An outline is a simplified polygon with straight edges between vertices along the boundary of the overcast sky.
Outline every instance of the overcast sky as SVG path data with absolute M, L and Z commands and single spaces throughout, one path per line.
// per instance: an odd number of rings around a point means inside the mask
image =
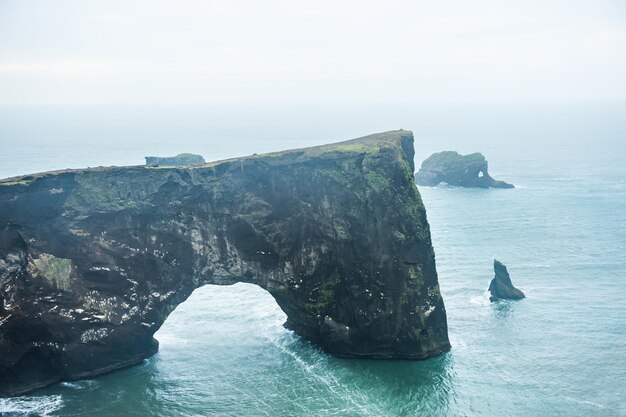
M 234 0 L 134 1 L 0 0 L 0 105 L 68 103 L 254 105 L 264 103 L 280 105 L 377 102 L 482 101 L 549 101 L 626 100 L 626 0 L 509 1 L 497 0 L 448 1 L 358 1 Z

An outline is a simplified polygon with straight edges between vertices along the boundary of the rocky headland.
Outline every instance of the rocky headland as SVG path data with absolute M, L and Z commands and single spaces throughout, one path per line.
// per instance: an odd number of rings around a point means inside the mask
M 480 153 L 474 153 L 467 155 L 461 155 L 454 151 L 446 151 L 436 153 L 424 160 L 419 170 L 415 175 L 415 180 L 418 185 L 423 186 L 436 186 L 441 183 L 446 183 L 453 186 L 487 188 L 515 188 L 512 184 L 496 180 L 491 177 L 488 172 L 488 163 L 484 156 Z
M 238 282 L 255 283 L 269 292 L 288 317 L 285 326 L 331 354 L 352 358 L 425 359 L 449 349 L 445 307 L 440 293 L 427 216 L 413 178 L 413 134 L 402 129 L 335 144 L 182 167 L 134 166 L 55 171 L 0 181 L 0 396 L 18 395 L 59 381 L 88 378 L 139 362 L 157 352 L 158 342 L 152 337 L 173 310 L 197 288 L 207 284 L 229 285 Z

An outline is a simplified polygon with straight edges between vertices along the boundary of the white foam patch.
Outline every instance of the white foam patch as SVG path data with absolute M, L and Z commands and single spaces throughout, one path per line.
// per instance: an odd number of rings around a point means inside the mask
M 92 389 L 97 388 L 98 384 L 98 382 L 94 380 L 81 380 L 79 381 L 65 382 L 61 382 L 60 385 L 66 387 L 77 390 Z
M 61 409 L 63 402 L 60 395 L 52 395 L 48 396 L 27 397 L 7 398 L 0 398 L 0 415 L 3 413 L 14 413 L 18 415 L 22 414 L 25 416 L 29 416 L 33 414 L 44 416 L 48 416 L 52 413 Z
M 449 336 L 450 343 L 453 347 L 455 352 L 463 351 L 467 351 L 469 347 L 469 345 L 465 339 L 461 337 L 457 334 L 450 331 Z
M 488 291 L 478 296 L 474 296 L 470 298 L 470 304 L 475 305 L 490 305 L 489 295 Z
M 324 370 L 324 364 L 326 364 L 328 358 L 325 354 L 316 355 L 308 360 L 302 357 L 295 351 L 291 349 L 289 344 L 283 344 L 278 342 L 274 344 L 277 349 L 290 356 L 294 361 L 294 363 L 307 373 L 312 379 L 326 387 L 328 391 L 341 400 L 347 402 L 352 406 L 343 411 L 347 411 L 353 408 L 357 409 L 359 415 L 370 417 L 380 417 L 389 415 L 384 410 L 369 400 L 365 392 L 358 390 L 351 389 L 348 385 L 342 383 L 330 372 Z M 294 342 L 298 336 L 294 336 L 291 342 Z
M 575 403 L 579 404 L 586 405 L 601 409 L 605 409 L 606 407 L 605 405 L 591 401 L 573 398 L 574 397 L 564 397 L 568 400 Z

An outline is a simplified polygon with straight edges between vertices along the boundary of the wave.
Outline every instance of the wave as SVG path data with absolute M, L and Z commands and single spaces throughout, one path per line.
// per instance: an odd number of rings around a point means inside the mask
M 566 400 L 579 404 L 584 405 L 586 405 L 601 409 L 605 409 L 607 407 L 603 404 L 602 404 L 595 402 L 586 400 L 578 399 L 571 397 L 565 397 Z
M 43 417 L 48 416 L 52 413 L 61 409 L 64 404 L 60 395 L 51 395 L 49 396 L 23 397 L 11 398 L 0 398 L 0 415 L 4 416 L 21 417 L 28 417 L 39 416 Z
M 470 300 L 470 304 L 475 305 L 481 305 L 486 306 L 491 304 L 490 300 L 489 299 L 489 293 L 490 292 L 486 291 L 480 295 L 471 297 Z
M 361 390 L 357 388 L 352 389 L 349 385 L 341 382 L 328 367 L 328 356 L 315 348 L 309 355 L 301 355 L 292 348 L 302 342 L 298 336 L 294 336 L 287 339 L 277 340 L 273 342 L 274 346 L 284 354 L 288 355 L 300 369 L 306 373 L 310 378 L 325 387 L 327 392 L 334 396 L 340 401 L 346 404 L 346 408 L 343 410 L 349 414 L 356 412 L 360 415 L 368 417 L 373 416 L 380 417 L 389 415 L 388 413 L 368 397 L 367 392 Z

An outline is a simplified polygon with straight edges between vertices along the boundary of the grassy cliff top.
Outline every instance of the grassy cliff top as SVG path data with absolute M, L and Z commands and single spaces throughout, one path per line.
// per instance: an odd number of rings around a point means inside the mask
M 250 159 L 261 159 L 269 163 L 276 164 L 282 164 L 300 162 L 311 158 L 328 157 L 333 157 L 340 154 L 351 153 L 359 153 L 357 154 L 377 152 L 383 148 L 395 148 L 402 150 L 403 146 L 407 146 L 406 141 L 410 142 L 412 153 L 413 132 L 403 129 L 378 133 L 345 141 L 311 147 L 292 149 L 281 151 L 234 158 L 220 161 L 210 162 L 199 167 L 208 167 L 220 165 L 224 163 L 229 163 L 243 161 Z
M 34 180 L 41 177 L 71 173 L 94 172 L 118 170 L 138 171 L 148 169 L 200 169 L 224 164 L 237 163 L 252 159 L 278 165 L 302 162 L 310 158 L 331 157 L 347 153 L 364 153 L 377 152 L 383 148 L 395 148 L 401 151 L 412 167 L 413 165 L 413 132 L 406 130 L 401 130 L 388 131 L 340 142 L 311 147 L 294 149 L 263 154 L 245 156 L 210 162 L 201 165 L 150 167 L 144 165 L 124 166 L 117 166 L 56 170 L 13 177 L 0 180 L 0 186 L 27 185 Z
M 378 133 L 345 141 L 305 148 L 288 150 L 259 155 L 255 157 L 276 156 L 287 155 L 293 153 L 304 152 L 303 156 L 313 157 L 332 152 L 367 152 L 376 150 L 382 147 L 397 146 L 401 145 L 401 140 L 403 137 L 408 138 L 413 138 L 413 133 L 403 129 Z

